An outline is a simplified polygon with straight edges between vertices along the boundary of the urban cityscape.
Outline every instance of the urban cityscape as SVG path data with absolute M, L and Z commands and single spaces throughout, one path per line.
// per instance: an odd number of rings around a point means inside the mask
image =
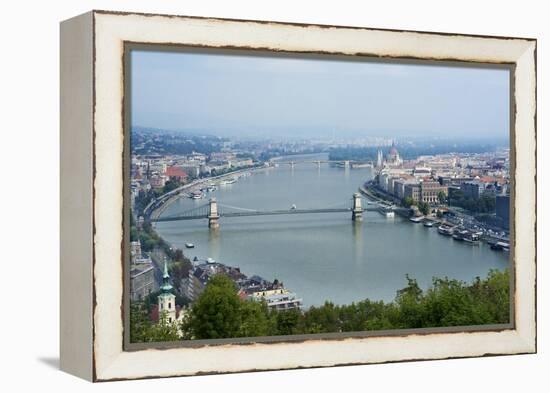
M 509 251 L 510 186 L 509 177 L 509 150 L 504 148 L 482 153 L 448 153 L 419 156 L 413 159 L 402 158 L 395 140 L 376 141 L 377 146 L 364 146 L 365 158 L 361 161 L 353 160 L 329 161 L 331 149 L 339 151 L 338 145 L 306 142 L 280 143 L 254 141 L 254 151 L 245 142 L 244 151 L 239 144 L 220 138 L 214 138 L 203 147 L 208 153 L 193 152 L 181 155 L 162 152 L 163 148 L 145 151 L 146 146 L 162 140 L 164 133 L 160 131 L 138 131 L 135 139 L 142 142 L 132 149 L 141 153 L 132 155 L 131 185 L 132 227 L 130 282 L 130 299 L 137 303 L 148 300 L 147 318 L 158 323 L 164 311 L 167 323 L 182 323 L 188 309 L 202 294 L 213 276 L 222 275 L 230 279 L 235 285 L 237 296 L 241 299 L 265 304 L 268 310 L 293 310 L 302 308 L 303 301 L 298 288 L 288 288 L 275 277 L 264 278 L 251 272 L 247 277 L 239 268 L 208 257 L 200 258 L 193 254 L 194 244 L 186 242 L 183 249 L 176 249 L 157 234 L 155 227 L 157 222 L 198 219 L 208 223 L 209 230 L 223 231 L 223 213 L 213 214 L 211 210 L 217 189 L 228 187 L 259 172 L 283 170 L 290 171 L 294 166 L 303 165 L 314 167 L 329 166 L 341 172 L 356 171 L 372 178 L 358 185 L 357 193 L 370 210 L 386 218 L 402 217 L 414 225 L 421 225 L 426 228 L 437 227 L 438 234 L 469 245 L 488 247 L 494 252 L 507 256 Z M 191 216 L 163 216 L 163 210 L 180 197 L 203 202 L 205 208 Z M 296 214 L 300 209 L 291 205 L 285 213 Z M 193 138 L 181 140 L 181 146 L 193 143 Z M 326 162 L 316 158 L 324 153 L 327 158 Z M 351 222 L 354 209 L 351 205 L 349 212 Z M 373 160 L 367 155 L 372 151 L 376 152 Z M 151 295 L 158 298 L 157 302 L 151 302 Z M 323 214 L 318 209 L 311 214 Z
M 510 155 L 507 130 L 497 136 L 380 131 L 355 127 L 298 131 L 293 136 L 263 128 L 254 133 L 249 126 L 240 131 L 237 124 L 220 132 L 219 126 L 176 128 L 135 125 L 130 128 L 130 169 L 127 180 L 130 202 L 129 261 L 130 342 L 148 342 L 346 332 L 509 323 L 510 313 L 510 279 L 508 274 L 510 245 Z

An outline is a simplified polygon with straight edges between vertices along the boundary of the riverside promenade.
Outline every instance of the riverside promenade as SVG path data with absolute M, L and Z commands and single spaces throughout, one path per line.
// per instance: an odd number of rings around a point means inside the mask
M 168 206 L 179 198 L 187 196 L 188 192 L 192 192 L 209 183 L 221 181 L 248 172 L 253 173 L 270 168 L 265 166 L 260 167 L 255 167 L 245 168 L 215 176 L 198 179 L 195 180 L 190 183 L 183 185 L 156 198 L 149 203 L 144 209 L 144 216 L 147 218 L 157 219 Z

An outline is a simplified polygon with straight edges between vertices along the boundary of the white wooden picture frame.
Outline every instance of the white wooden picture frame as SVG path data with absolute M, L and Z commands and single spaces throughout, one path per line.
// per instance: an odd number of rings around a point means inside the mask
M 98 381 L 315 367 L 528 353 L 536 351 L 536 39 L 493 37 L 311 25 L 93 11 L 63 22 L 61 28 L 61 369 L 91 381 Z M 444 61 L 509 65 L 513 71 L 512 89 L 513 107 L 511 143 L 513 169 L 511 251 L 514 285 L 512 323 L 506 328 L 481 330 L 435 329 L 428 331 L 406 331 L 392 335 L 313 337 L 278 342 L 232 343 L 179 347 L 127 349 L 124 339 L 124 190 L 124 46 L 131 43 L 220 48 L 367 57 L 395 61 Z

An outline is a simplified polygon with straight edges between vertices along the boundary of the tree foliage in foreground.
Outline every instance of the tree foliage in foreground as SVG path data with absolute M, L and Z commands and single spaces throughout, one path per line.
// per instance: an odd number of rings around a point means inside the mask
M 217 275 L 212 278 L 201 295 L 193 306 L 191 312 L 188 327 L 184 330 L 192 332 L 193 337 L 198 339 L 205 338 L 237 337 L 240 327 L 241 305 L 241 301 L 237 295 L 236 289 L 234 284 L 229 278 L 222 275 Z
M 166 321 L 166 317 L 164 313 L 160 314 L 158 323 L 152 322 L 149 317 L 147 308 L 144 302 L 135 302 L 131 304 L 130 317 L 130 342 L 134 343 L 141 342 L 175 341 L 180 339 L 180 338 L 176 324 L 170 324 Z
M 445 278 L 434 278 L 430 287 L 426 290 L 422 290 L 415 279 L 407 276 L 407 286 L 397 292 L 395 299 L 391 302 L 365 300 L 347 305 L 336 305 L 330 302 L 304 310 L 272 311 L 263 303 L 244 300 L 238 297 L 236 287 L 230 279 L 221 275 L 213 277 L 191 309 L 185 323 L 181 326 L 185 339 L 203 339 L 339 332 L 476 325 L 508 323 L 510 318 L 509 279 L 508 271 L 491 270 L 485 279 L 477 278 L 471 283 Z

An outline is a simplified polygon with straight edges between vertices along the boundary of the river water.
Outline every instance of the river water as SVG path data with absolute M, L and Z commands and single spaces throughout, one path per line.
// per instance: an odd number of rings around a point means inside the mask
M 406 273 L 416 279 L 424 289 L 430 285 L 433 277 L 446 277 L 469 281 L 477 276 L 484 277 L 490 269 L 504 269 L 509 265 L 508 254 L 493 251 L 486 244 L 472 245 L 439 235 L 436 228 L 428 228 L 399 217 L 387 218 L 376 212 L 366 212 L 361 223 L 352 222 L 350 213 L 333 213 L 221 218 L 219 231 L 210 231 L 206 220 L 162 222 L 155 224 L 159 234 L 172 244 L 183 249 L 187 257 L 212 258 L 227 265 L 237 266 L 248 276 L 259 275 L 269 280 L 278 279 L 288 288 L 303 298 L 304 306 L 319 305 L 329 300 L 337 304 L 346 304 L 364 299 L 392 301 L 397 290 L 406 286 Z M 288 165 L 255 172 L 252 176 L 240 178 L 235 184 L 222 186 L 208 196 L 215 196 L 220 204 L 248 209 L 267 210 L 289 209 L 294 203 L 298 209 L 340 207 L 350 204 L 352 195 L 360 185 L 373 177 L 372 168 L 354 169 L 332 168 L 328 164 L 298 163 L 293 169 Z M 162 215 L 173 215 L 207 203 L 207 199 L 194 200 L 187 198 L 180 198 L 168 207 Z M 185 249 L 184 243 L 195 243 L 195 249 Z

